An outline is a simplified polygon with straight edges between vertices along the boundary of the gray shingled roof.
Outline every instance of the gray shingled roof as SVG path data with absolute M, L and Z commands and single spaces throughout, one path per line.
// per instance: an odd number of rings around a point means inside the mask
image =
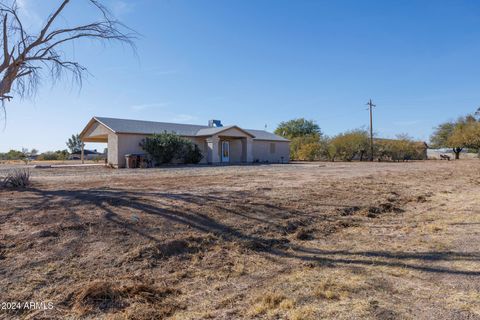
M 250 133 L 255 137 L 254 140 L 262 140 L 281 141 L 289 141 L 289 140 L 270 132 L 263 130 L 256 130 L 250 129 L 246 129 L 244 130 Z
M 169 123 L 149 121 L 120 119 L 103 117 L 93 117 L 98 121 L 106 126 L 116 133 L 126 133 L 147 134 L 162 133 L 165 131 L 185 136 L 195 136 L 198 131 L 203 128 L 209 128 L 206 126 L 194 125 Z
M 214 128 L 200 125 L 182 124 L 148 121 L 111 118 L 103 117 L 93 117 L 98 121 L 116 133 L 124 133 L 147 134 L 161 133 L 166 131 L 171 133 L 175 133 L 184 136 L 205 136 L 212 135 L 218 132 L 236 126 L 216 127 Z M 289 141 L 282 137 L 263 130 L 259 130 L 241 129 L 254 136 L 254 140 L 286 141 Z

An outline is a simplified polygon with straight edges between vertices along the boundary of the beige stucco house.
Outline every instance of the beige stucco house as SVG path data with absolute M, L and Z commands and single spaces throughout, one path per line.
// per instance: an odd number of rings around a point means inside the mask
M 153 134 L 167 132 L 174 133 L 187 138 L 198 145 L 203 155 L 202 163 L 206 164 L 229 163 L 250 163 L 254 162 L 285 163 L 289 161 L 289 145 L 290 141 L 282 137 L 263 130 L 257 130 L 243 129 L 235 125 L 227 126 L 222 126 L 219 121 L 210 121 L 208 126 L 170 123 L 98 117 L 93 117 L 80 134 L 81 140 L 85 142 L 107 143 L 108 149 L 107 159 L 109 164 L 115 167 L 126 167 L 125 154 L 145 153 L 139 143 L 146 137 Z

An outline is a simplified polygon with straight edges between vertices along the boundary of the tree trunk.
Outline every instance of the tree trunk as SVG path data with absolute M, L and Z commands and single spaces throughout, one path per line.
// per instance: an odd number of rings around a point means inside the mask
M 453 148 L 453 151 L 455 155 L 455 160 L 459 160 L 460 158 L 460 154 L 463 149 L 464 148 Z

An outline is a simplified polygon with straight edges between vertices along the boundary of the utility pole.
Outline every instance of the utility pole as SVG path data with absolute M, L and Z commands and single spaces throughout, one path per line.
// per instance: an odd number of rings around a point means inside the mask
M 370 118 L 370 161 L 373 161 L 374 155 L 374 149 L 373 130 L 373 108 L 376 107 L 375 103 L 374 105 L 371 99 L 368 100 L 370 101 L 366 104 L 369 108 Z

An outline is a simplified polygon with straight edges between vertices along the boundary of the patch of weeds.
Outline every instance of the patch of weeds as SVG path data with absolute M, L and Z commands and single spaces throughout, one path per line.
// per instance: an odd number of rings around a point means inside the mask
M 125 309 L 133 303 L 138 303 L 150 305 L 152 310 L 157 313 L 161 310 L 161 317 L 170 316 L 178 306 L 172 301 L 164 301 L 170 296 L 178 293 L 178 291 L 168 288 L 161 288 L 150 285 L 143 284 L 123 285 L 107 281 L 95 281 L 84 286 L 77 292 L 72 293 L 70 297 L 73 301 L 73 309 L 81 315 L 98 312 L 106 312 L 112 309 Z M 144 312 L 149 312 L 147 307 Z
M 293 308 L 295 304 L 293 300 L 289 299 L 284 295 L 277 292 L 268 292 L 263 294 L 258 298 L 257 298 L 255 303 L 250 311 L 250 315 L 254 316 L 267 313 L 271 313 L 279 309 L 284 310 L 288 310 Z
M 326 281 L 326 282 L 321 283 L 316 287 L 314 291 L 314 295 L 319 298 L 330 300 L 339 300 L 341 296 L 341 292 L 342 294 L 344 293 L 339 286 L 335 284 L 336 283 L 330 281 Z
M 306 306 L 293 310 L 290 314 L 290 315 L 289 319 L 294 320 L 312 320 L 316 319 L 315 315 L 315 311 L 313 307 L 311 306 Z
M 370 310 L 370 312 L 374 315 L 375 319 L 384 320 L 394 320 L 399 318 L 399 316 L 395 311 L 391 310 L 385 308 L 380 306 L 379 302 L 377 300 L 373 300 L 369 302 Z
M 30 170 L 28 169 L 16 169 L 6 174 L 8 175 L 2 180 L 1 185 L 2 186 L 6 188 L 25 188 L 31 185 L 30 176 Z

